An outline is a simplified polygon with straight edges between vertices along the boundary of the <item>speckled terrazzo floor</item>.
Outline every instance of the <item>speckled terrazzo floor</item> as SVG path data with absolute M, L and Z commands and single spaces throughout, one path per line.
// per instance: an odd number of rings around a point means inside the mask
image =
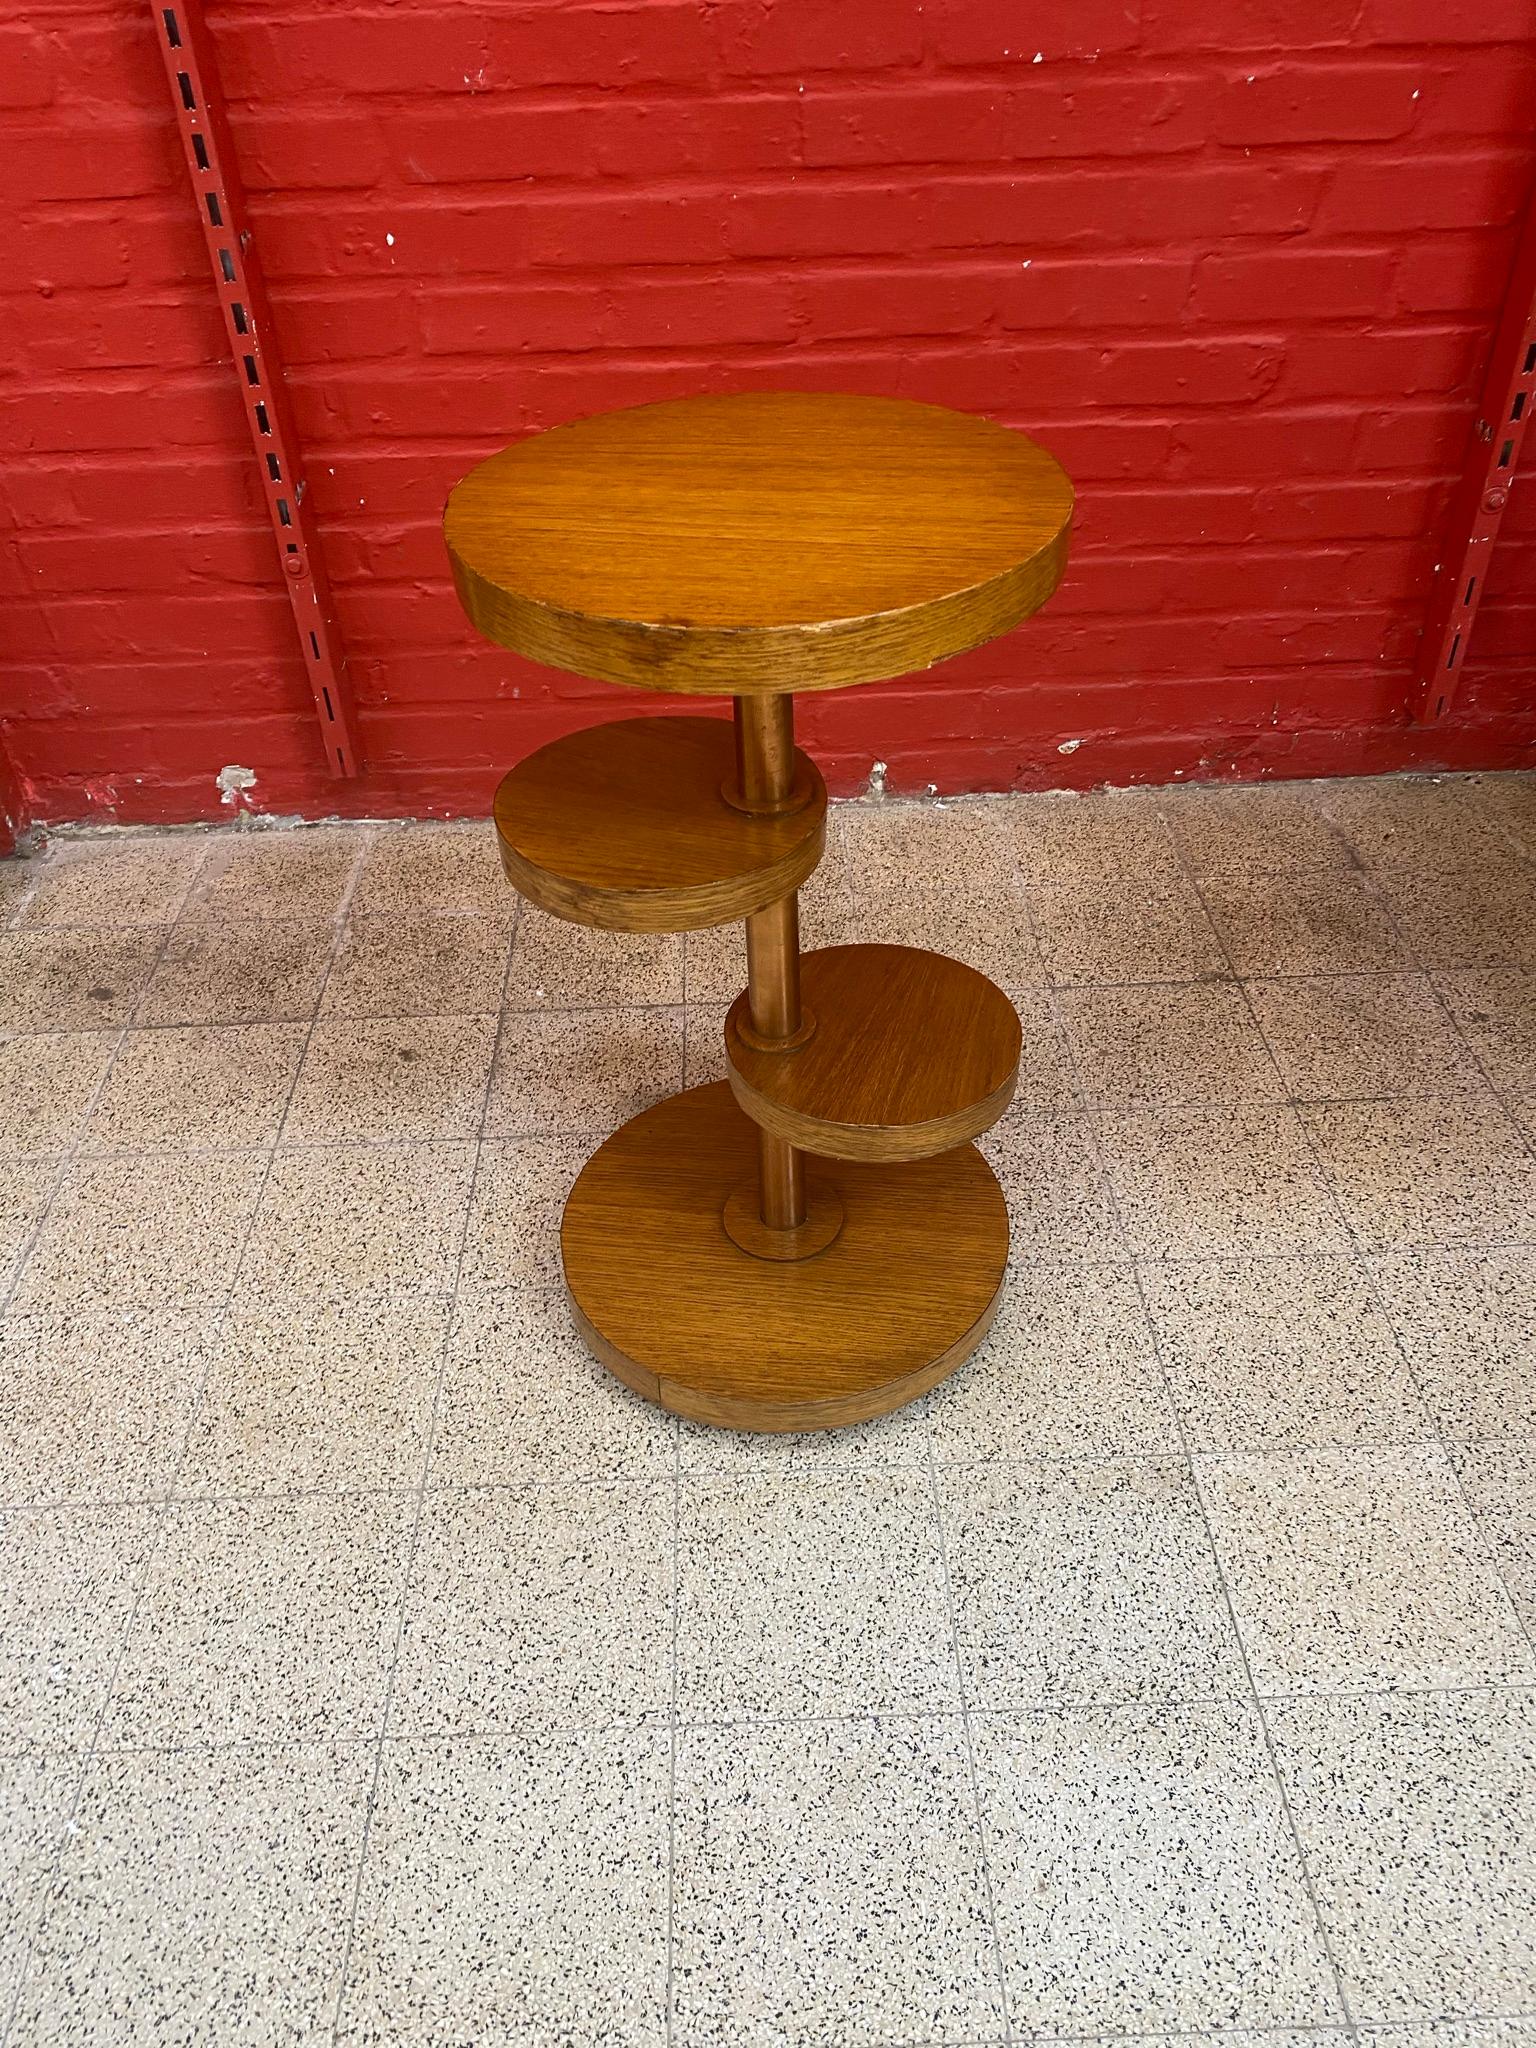
M 484 825 L 76 840 L 0 870 L 0 2004 L 13 2048 L 345 2042 L 451 2048 L 851 2048 L 1223 2032 L 1288 2048 L 1358 2027 L 1381 2048 L 1536 2048 L 1536 780 L 1491 776 L 840 809 L 804 915 L 808 944 L 864 935 L 945 946 L 1006 984 L 1027 1025 L 1019 1102 L 987 1142 L 1013 1209 L 1016 1283 L 986 1349 L 928 1402 L 876 1426 L 807 1441 L 677 1429 L 588 1363 L 557 1294 L 557 1212 L 579 1160 L 633 1108 L 720 1069 L 719 1020 L 742 975 L 739 933 L 631 940 L 516 915 Z

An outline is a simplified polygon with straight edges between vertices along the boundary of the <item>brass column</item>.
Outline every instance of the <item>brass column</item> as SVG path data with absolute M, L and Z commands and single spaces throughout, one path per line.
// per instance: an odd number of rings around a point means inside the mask
M 801 1024 L 797 895 L 793 892 L 746 919 L 749 1006 L 753 1031 L 766 1041 L 781 1041 L 795 1035 Z M 791 796 L 794 770 L 793 701 L 789 694 L 738 696 L 735 700 L 735 723 L 740 791 L 744 809 L 785 809 Z M 802 1154 L 785 1141 L 760 1130 L 760 1178 L 762 1219 L 772 1229 L 791 1229 L 806 1222 L 806 1210 Z

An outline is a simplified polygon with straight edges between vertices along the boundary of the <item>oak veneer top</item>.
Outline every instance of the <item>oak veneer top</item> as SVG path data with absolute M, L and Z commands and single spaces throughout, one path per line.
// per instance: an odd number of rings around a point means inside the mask
M 524 439 L 479 465 L 450 494 L 444 530 L 460 596 L 470 617 L 487 636 L 547 664 L 608 681 L 688 694 L 829 688 L 907 673 L 997 636 L 1045 602 L 1063 570 L 1073 491 L 1058 463 L 1027 437 L 983 418 L 910 401 L 807 391 L 695 397 L 606 414 Z

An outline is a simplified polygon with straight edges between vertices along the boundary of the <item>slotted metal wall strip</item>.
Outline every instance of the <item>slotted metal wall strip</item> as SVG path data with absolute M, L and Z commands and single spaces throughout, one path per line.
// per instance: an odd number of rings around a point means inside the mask
M 1536 405 L 1536 198 L 1533 194 L 1516 253 L 1507 294 L 1490 359 L 1468 459 L 1448 517 L 1416 672 L 1415 711 L 1420 722 L 1433 723 L 1445 717 L 1455 703 L 1471 636 L 1530 416 Z
M 189 175 L 246 412 L 261 481 L 297 629 L 300 652 L 311 687 L 330 772 L 339 778 L 357 775 L 360 765 L 343 659 L 270 318 L 231 145 L 217 61 L 198 0 L 175 0 L 175 5 L 152 7 Z

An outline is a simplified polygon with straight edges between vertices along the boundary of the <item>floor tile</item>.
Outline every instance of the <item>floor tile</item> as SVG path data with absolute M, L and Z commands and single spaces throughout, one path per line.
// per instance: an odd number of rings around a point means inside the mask
M 856 888 L 875 893 L 893 888 L 934 889 L 947 877 L 962 877 L 976 891 L 994 890 L 1011 882 L 1015 868 L 1011 839 L 1006 829 L 1001 806 L 982 800 L 937 803 L 896 801 L 875 804 L 847 803 L 836 806 L 828 834 L 836 834 Z
M 1247 1680 L 1192 1477 L 1184 1461 L 1066 1462 L 1022 1458 L 1015 1464 L 945 1471 L 941 1483 L 947 1555 L 967 1703 L 973 1708 L 1004 1709 L 1071 1701 L 1188 1700 L 1245 1695 Z
M 90 1031 L 125 1024 L 154 968 L 165 934 L 157 928 L 75 929 L 0 932 L 0 1032 Z
M 450 915 L 506 917 L 516 909 L 516 898 L 501 866 L 494 827 L 489 819 L 379 829 L 367 849 L 353 891 L 352 908 L 359 915 L 393 917 L 419 912 Z
M 119 1043 L 119 1033 L 108 1031 L 84 1033 L 38 1033 L 0 1041 L 0 1157 L 39 1159 L 56 1156 L 71 1148 L 85 1125 L 97 1089 Z
M 724 1045 L 724 1024 L 729 1006 L 711 1004 L 688 1008 L 685 1013 L 685 1037 L 683 1083 L 685 1089 L 729 1078 Z
M 1038 1260 L 1114 1260 L 1124 1257 L 1124 1246 L 1109 1190 L 1087 1120 L 1075 1114 L 1045 1115 L 1021 1110 L 993 1128 L 982 1141 L 982 1149 L 995 1170 L 1007 1199 L 1010 1231 L 1010 1259 L 1020 1264 Z
M 1368 1276 L 1348 1257 L 1321 1254 L 1312 1256 L 1147 1265 L 1140 1275 L 1168 1379 L 1190 1448 L 1205 1451 L 1252 1451 L 1338 1446 L 1386 1446 L 1427 1440 L 1433 1432 Z
M 1536 1248 L 1521 1247 L 1504 1250 L 1419 1250 L 1374 1260 L 1371 1267 L 1408 1362 L 1445 1436 L 1453 1440 L 1497 1439 L 1536 1431 Z
M 686 933 L 684 940 L 685 956 L 684 983 L 688 1004 L 720 1005 L 722 1013 L 746 987 L 747 975 L 744 929 L 740 923 Z M 802 951 L 811 949 L 804 906 L 802 902 L 800 936 Z M 850 900 L 847 913 L 851 925 L 854 914 Z
M 171 934 L 133 1015 L 139 1025 L 228 1025 L 290 1020 L 305 1023 L 314 1015 L 336 938 L 331 923 L 311 921 L 180 925 Z
M 682 1731 L 678 1737 L 672 2038 L 679 2048 L 732 2048 L 748 2040 L 765 2048 L 821 2048 L 824 2043 L 968 2042 L 999 2039 L 1003 2025 L 996 1961 L 962 1731 L 955 1720 L 892 1720 Z
M 469 1143 L 305 1149 L 279 1152 L 274 1158 L 241 1265 L 241 1285 L 319 1295 L 379 1291 L 395 1294 L 418 1290 L 451 1291 L 464 1232 L 475 1162 L 475 1147 Z
M 47 1207 L 59 1177 L 57 1162 L 45 1161 L 9 1162 L 0 1178 L 0 1294 L 9 1285 Z
M 1508 858 L 1509 842 L 1491 818 L 1477 778 L 1380 777 L 1339 779 L 1321 784 L 1323 805 L 1368 867 L 1375 869 L 1477 869 L 1488 860 Z
M 306 1497 L 295 1499 L 188 1503 L 171 1507 L 115 1683 L 102 1743 L 107 1747 L 174 1746 L 204 1742 L 362 1738 L 380 1732 L 387 1675 L 398 1629 L 404 1560 L 415 1503 L 390 1496 Z
M 492 1013 L 500 1008 L 514 921 L 509 912 L 500 918 L 400 915 L 352 919 L 340 941 L 321 1005 L 321 1015 L 354 1017 Z
M 677 1438 L 680 1468 L 686 1472 L 797 1477 L 818 1477 L 845 1470 L 926 1469 L 928 1461 L 928 1420 L 932 1396 L 870 1421 L 827 1430 L 803 1432 L 750 1432 L 678 1419 Z
M 1528 856 L 1536 856 L 1536 782 L 1529 773 L 1489 773 L 1479 777 L 1476 789 L 1477 806 L 1511 842 Z
M 1085 1100 L 1114 1107 L 1144 1102 L 1174 1105 L 1217 1102 L 1273 1102 L 1285 1091 L 1239 986 L 1229 982 L 1063 990 L 1060 997 L 1062 1017 Z
M 5 1388 L 5 1426 L 0 1432 L 0 1505 L 152 1499 L 165 1493 L 183 1447 L 218 1314 L 216 1308 L 99 1309 L 0 1319 L 0 1382 Z
M 680 1009 L 593 1010 L 543 1016 L 510 1014 L 505 1018 L 491 1091 L 486 1134 L 500 1136 L 589 1131 L 603 1136 L 646 1106 L 677 1090 L 682 1084 L 684 1011 Z
M 1205 879 L 1201 891 L 1236 973 L 1244 977 L 1337 975 L 1351 973 L 1389 973 L 1411 964 L 1385 905 L 1366 880 L 1352 871 L 1320 869 L 1273 875 L 1217 876 Z
M 73 1755 L 28 1751 L 12 1756 L 0 1756 L 0 2005 L 8 2011 L 52 1873 L 55 1850 L 70 1811 L 81 1772 L 81 1760 Z
M 443 1297 L 355 1296 L 341 1302 L 294 1298 L 285 1290 L 265 1296 L 242 1287 L 225 1316 L 175 1491 L 182 1496 L 405 1489 L 421 1483 L 433 1405 L 450 1307 Z
M 210 842 L 200 835 L 177 835 L 159 839 L 97 839 L 61 845 L 49 852 L 32 895 L 20 918 L 24 927 L 69 925 L 98 927 L 166 923 L 175 917 L 203 861 Z
M 1400 930 L 1424 967 L 1448 971 L 1514 965 L 1536 968 L 1536 865 L 1509 857 L 1467 870 L 1431 868 L 1383 873 L 1379 882 Z
M 973 1739 L 1011 2013 L 1015 2031 L 1070 2034 L 1337 2021 L 1341 2018 L 1313 1909 L 1253 1709 L 1233 1703 L 1203 1705 L 1080 1707 L 974 1718 Z
M 1177 1452 L 1180 1443 L 1134 1277 L 1127 1268 L 1041 1265 L 1011 1274 L 993 1330 L 979 1351 L 930 1397 L 930 1425 L 936 1457 L 941 1464 L 976 1464 L 1034 1454 L 1083 1457 Z
M 1536 1692 L 1450 1693 L 1393 1699 L 1320 1699 L 1286 1703 L 1266 1710 L 1314 1886 L 1351 2006 L 1362 2020 L 1405 2021 L 1530 2008 L 1536 1992 Z
M 803 1478 L 745 1475 L 686 1477 L 679 1497 L 677 1666 L 678 1716 L 706 1721 L 944 1709 L 958 1704 L 955 1652 L 945 1593 L 938 1522 L 928 1474 L 892 1471 Z
M 1318 1451 L 1201 1459 L 1199 1480 L 1255 1684 L 1261 1694 L 1374 1691 L 1528 1681 L 1536 1676 L 1532 1655 L 1443 1450 L 1422 1447 L 1398 1450 Z
M 1141 791 L 1103 791 L 1088 797 L 1062 792 L 1023 796 L 1008 806 L 1007 826 L 1013 837 L 1020 871 L 1027 885 L 1093 888 L 1123 879 L 1134 885 L 1176 883 L 1183 877 L 1178 854 L 1155 794 Z
M 1350 849 L 1326 817 L 1323 798 L 1327 785 L 1312 783 L 1265 784 L 1226 787 L 1207 785 L 1163 794 L 1162 803 L 1172 837 L 1191 873 L 1202 876 L 1220 874 L 1273 874 L 1305 868 L 1336 868 L 1349 864 Z
M 107 2042 L 161 2047 L 191 2040 L 320 2044 L 329 2041 L 373 1758 L 363 1746 L 262 1747 L 104 1757 L 91 1766 L 58 1871 L 12 2038 L 19 2044 Z
M 1364 2048 L 1531 2048 L 1536 2039 L 1536 2018 L 1501 2018 L 1360 2028 L 1356 2031 Z
M 672 1417 L 632 1392 L 593 1359 L 574 1330 L 563 1291 L 530 1288 L 460 1302 L 450 1335 L 439 1403 L 430 1478 L 434 1486 L 516 1485 L 536 1481 L 654 1476 L 673 1469 L 675 1427 Z
M 298 830 L 238 832 L 219 838 L 183 914 L 187 920 L 221 925 L 237 920 L 325 920 L 336 916 L 368 835 L 358 828 L 315 827 Z
M 1033 889 L 1030 902 L 1046 973 L 1056 986 L 1091 983 L 1186 982 L 1226 974 L 1226 964 L 1217 937 L 1193 887 L 1181 878 L 1166 880 L 1155 874 L 1128 876 L 1114 883 L 1079 881 Z
M 1017 1089 L 1008 1114 L 1013 1117 L 1070 1110 L 1078 1100 L 1076 1074 L 1058 1018 L 1058 995 L 1044 990 L 1016 987 L 1006 990 L 1020 1019 L 1022 1039 Z
M 40 859 L 30 859 L 15 855 L 0 857 L 0 929 L 6 928 L 23 910 L 44 869 L 44 862 Z
M 355 1020 L 323 1020 L 314 1027 L 283 1129 L 284 1144 L 344 1143 L 350 1141 L 425 1141 L 478 1136 L 496 1036 L 496 1018 L 488 1015 Z
M 557 1011 L 675 1005 L 684 1001 L 682 936 L 610 931 L 568 923 L 525 905 L 513 944 L 505 1001 L 511 1011 Z
M 1389 1250 L 1438 1242 L 1536 1237 L 1536 1164 L 1513 1123 L 1487 1091 L 1442 1098 L 1304 1106 L 1300 1112 L 1352 1229 L 1367 1248 Z
M 562 1277 L 559 1235 L 562 1214 L 570 1189 L 597 1142 L 595 1134 L 489 1141 L 481 1146 L 460 1280 L 461 1291 L 471 1292 L 528 1286 L 560 1286 Z
M 68 1169 L 10 1301 L 12 1312 L 65 1311 L 95 1303 L 165 1303 L 219 1294 L 232 1282 L 243 1238 L 267 1167 L 267 1156 L 247 1151 L 213 1155 L 79 1159 Z
M 1428 980 L 1421 975 L 1345 976 L 1250 981 L 1246 986 L 1258 1020 L 1290 1094 L 1312 1100 L 1434 1093 L 1480 1086 L 1478 1072 Z
M 1435 978 L 1458 1029 L 1495 1089 L 1511 1095 L 1528 1094 L 1536 1083 L 1536 970 L 1517 967 L 1497 967 L 1442 973 Z
M 1141 1258 L 1201 1258 L 1342 1249 L 1345 1237 L 1295 1112 L 1288 1108 L 1228 1107 L 1104 1112 L 1096 1121 L 1108 1172 L 1132 1253 Z
M 1005 894 L 988 885 L 984 893 L 966 894 L 954 887 L 942 890 L 910 886 L 891 897 L 868 901 L 860 895 L 858 943 L 903 945 L 961 960 L 1009 992 L 1042 986 L 1047 978 L 1024 898 L 1010 888 Z
M 485 2048 L 661 2048 L 665 2032 L 669 1748 L 666 1732 L 593 1730 L 385 1746 L 338 2039 L 345 2044 L 485 2044 Z
M 1466 1496 L 1493 1551 L 1495 1562 L 1528 1634 L 1536 1641 L 1536 1439 L 1535 1435 L 1523 1442 L 1456 1447 L 1450 1455 Z
M 131 1031 L 126 1037 L 91 1118 L 83 1148 L 93 1152 L 266 1146 L 275 1141 L 305 1046 L 307 1027 L 298 1023 L 267 1023 L 251 1025 L 161 1028 Z
M 432 1493 L 424 1505 L 390 1717 L 391 1736 L 508 1733 L 525 1726 L 625 1724 L 667 1719 L 671 1706 L 673 1499 L 670 1479 L 648 1483 L 579 1484 Z
M 22 1508 L 0 1515 L 0 1751 L 23 1745 L 84 1749 L 103 1707 L 161 1511 L 137 1505 L 103 1508 Z

